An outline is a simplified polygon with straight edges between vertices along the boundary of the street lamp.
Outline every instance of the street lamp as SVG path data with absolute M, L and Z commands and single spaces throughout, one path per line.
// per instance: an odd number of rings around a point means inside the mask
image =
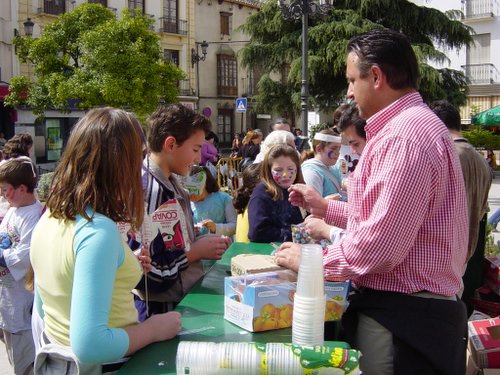
M 196 46 L 196 51 L 193 47 L 191 50 L 191 58 L 192 66 L 193 68 L 196 63 L 196 90 L 197 104 L 199 104 L 200 81 L 199 78 L 199 63 L 200 61 L 204 61 L 206 58 L 207 53 L 207 49 L 209 45 L 209 43 L 204 40 L 203 42 L 195 42 Z M 198 46 L 201 46 L 201 50 L 202 54 L 201 56 L 198 52 Z
M 32 19 L 28 17 L 26 21 L 23 23 L 25 32 L 25 35 L 30 37 L 34 34 L 33 33 L 34 22 L 30 20 Z
M 191 50 L 191 57 L 192 67 L 200 61 L 204 61 L 206 58 L 207 53 L 207 49 L 209 44 L 205 40 L 202 42 L 196 42 L 196 51 L 193 47 Z M 201 48 L 202 54 L 201 56 L 198 52 L 198 46 L 201 45 Z
M 329 2 L 329 0 L 319 0 L 319 4 L 311 0 L 293 0 L 289 3 L 285 0 L 278 0 L 278 5 L 285 19 L 298 19 L 302 18 L 302 53 L 301 57 L 302 63 L 301 90 L 302 131 L 304 136 L 307 136 L 308 130 L 308 99 L 309 95 L 308 78 L 308 17 L 316 15 L 326 15 L 332 6 Z

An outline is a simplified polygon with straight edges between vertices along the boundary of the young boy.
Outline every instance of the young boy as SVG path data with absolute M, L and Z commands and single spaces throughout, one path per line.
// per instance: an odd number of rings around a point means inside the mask
M 159 108 L 150 118 L 150 131 L 148 140 L 150 152 L 143 161 L 143 187 L 145 194 L 146 213 L 150 215 L 164 203 L 172 199 L 176 199 L 185 218 L 187 230 L 186 247 L 170 246 L 159 232 L 151 242 L 149 248 L 152 261 L 152 270 L 148 273 L 146 284 L 144 276 L 136 290 L 136 305 L 139 311 L 140 321 L 146 317 L 146 299 L 148 303 L 148 314 L 152 315 L 172 310 L 204 272 L 200 260 L 205 259 L 220 259 L 230 242 L 228 237 L 216 235 L 208 235 L 195 239 L 189 194 L 181 187 L 175 175 L 185 176 L 189 174 L 193 165 L 201 163 L 201 149 L 211 125 L 208 119 L 180 105 L 170 105 Z
M 9 360 L 14 369 L 15 374 L 27 374 L 31 372 L 35 356 L 35 352 L 31 328 L 31 311 L 33 303 L 33 295 L 25 289 L 24 283 L 29 261 L 29 251 L 32 231 L 41 214 L 42 206 L 35 197 L 34 192 L 37 180 L 37 176 L 31 160 L 27 157 L 20 157 L 6 161 L 0 165 L 0 185 L 2 196 L 9 202 L 10 207 L 0 226 L 0 330 L 3 334 Z

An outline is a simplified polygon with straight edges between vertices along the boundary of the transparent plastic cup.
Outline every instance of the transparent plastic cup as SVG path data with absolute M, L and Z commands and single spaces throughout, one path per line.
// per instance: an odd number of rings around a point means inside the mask
M 322 248 L 320 245 L 310 244 L 302 245 L 301 260 L 298 272 L 296 294 L 308 297 L 320 296 L 324 294 L 323 258 Z
M 206 342 L 180 342 L 178 348 L 176 362 L 176 368 L 177 374 L 196 375 L 201 374 L 214 375 L 218 373 L 217 356 L 218 347 L 216 343 Z
M 266 369 L 268 375 L 301 375 L 303 372 L 298 358 L 293 353 L 290 346 L 280 343 L 268 343 L 266 346 Z

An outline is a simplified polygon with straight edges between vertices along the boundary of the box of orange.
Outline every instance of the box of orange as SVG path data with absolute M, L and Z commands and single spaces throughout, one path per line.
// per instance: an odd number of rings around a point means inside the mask
M 296 287 L 297 273 L 287 270 L 267 272 L 225 278 L 225 299 L 224 318 L 229 321 L 249 331 L 254 332 L 291 327 L 293 314 L 293 303 Z M 350 287 L 350 282 L 325 282 L 325 292 L 327 299 L 325 317 L 325 321 L 339 320 L 347 306 L 347 298 Z

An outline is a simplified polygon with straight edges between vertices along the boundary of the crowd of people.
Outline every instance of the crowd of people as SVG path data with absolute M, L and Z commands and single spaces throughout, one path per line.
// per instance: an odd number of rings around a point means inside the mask
M 56 169 L 48 198 L 43 208 L 36 196 L 37 170 L 29 157 L 33 142 L 21 134 L 4 143 L 4 160 L 0 165 L 0 187 L 8 208 L 0 225 L 0 333 L 16 374 L 42 374 L 67 373 L 98 374 L 116 371 L 134 352 L 151 343 L 174 338 L 181 328 L 181 317 L 174 308 L 204 274 L 207 264 L 221 258 L 232 242 L 281 242 L 275 262 L 297 272 L 301 256 L 301 245 L 292 242 L 292 225 L 303 224 L 307 233 L 316 240 L 328 240 L 331 244 L 324 248 L 324 277 L 328 280 L 351 280 L 355 290 L 343 319 L 344 339 L 362 352 L 361 367 L 364 374 L 464 374 L 468 311 L 460 297 L 467 303 L 478 281 L 486 221 L 487 196 L 492 176 L 487 163 L 461 135 L 458 111 L 445 100 L 427 105 L 418 92 L 419 65 L 406 35 L 382 28 L 351 38 L 347 47 L 348 102 L 334 112 L 332 129 L 318 131 L 306 148 L 302 134 L 281 117 L 271 124 L 267 137 L 258 129 L 234 136 L 231 155 L 241 157 L 242 183 L 233 197 L 221 191 L 213 172 L 219 158 L 218 139 L 207 118 L 178 104 L 160 106 L 148 119 L 147 136 L 135 116 L 121 109 L 107 107 L 90 110 L 72 130 Z

